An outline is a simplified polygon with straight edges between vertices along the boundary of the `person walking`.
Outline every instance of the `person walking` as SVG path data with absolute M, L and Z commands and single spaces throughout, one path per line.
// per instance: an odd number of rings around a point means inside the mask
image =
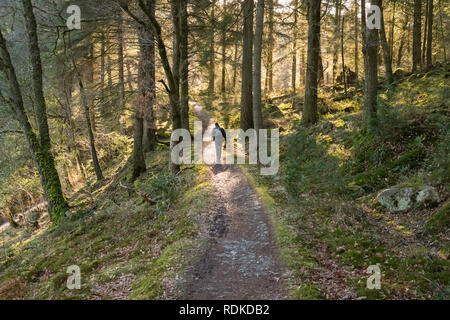
M 216 164 L 222 164 L 222 150 L 223 143 L 224 139 L 226 144 L 226 134 L 225 130 L 221 127 L 220 127 L 218 123 L 215 123 L 215 126 L 212 133 L 213 133 L 213 141 L 215 142 L 216 156 Z

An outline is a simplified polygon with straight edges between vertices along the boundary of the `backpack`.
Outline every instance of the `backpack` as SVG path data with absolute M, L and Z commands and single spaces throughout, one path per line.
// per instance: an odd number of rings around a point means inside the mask
M 224 138 L 226 142 L 227 137 L 226 139 L 226 131 L 221 127 L 219 127 L 223 137 L 224 137 Z

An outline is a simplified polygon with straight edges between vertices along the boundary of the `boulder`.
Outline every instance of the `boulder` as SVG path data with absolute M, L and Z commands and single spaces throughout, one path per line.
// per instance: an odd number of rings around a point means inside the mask
M 439 196 L 435 188 L 428 186 L 422 186 L 418 187 L 393 187 L 382 191 L 378 194 L 377 199 L 379 203 L 390 211 L 395 212 L 402 212 L 409 211 L 413 209 L 417 209 L 428 203 L 435 203 L 440 201 Z

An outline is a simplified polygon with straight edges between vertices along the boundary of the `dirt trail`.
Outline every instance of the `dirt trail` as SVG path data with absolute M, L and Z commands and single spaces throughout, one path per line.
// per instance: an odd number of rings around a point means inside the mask
M 214 212 L 213 224 L 209 226 L 208 247 L 200 261 L 190 271 L 192 280 L 186 291 L 186 299 L 284 299 L 288 297 L 282 285 L 282 269 L 279 262 L 277 250 L 274 244 L 269 223 L 258 196 L 249 184 L 245 176 L 236 165 L 215 165 L 211 167 L 212 184 L 215 189 L 215 207 L 210 209 Z M 211 130 L 215 124 L 202 109 L 201 105 L 195 104 L 196 115 L 202 120 L 203 130 Z M 212 141 L 203 142 L 204 157 L 211 157 L 215 160 L 215 149 Z

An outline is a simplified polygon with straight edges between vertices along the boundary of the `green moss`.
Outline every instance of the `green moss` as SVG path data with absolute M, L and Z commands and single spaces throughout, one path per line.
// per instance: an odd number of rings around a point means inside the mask
M 430 217 L 426 223 L 426 229 L 427 233 L 432 234 L 433 234 L 444 231 L 450 227 L 450 200 L 448 200 L 441 208 Z
M 291 294 L 294 299 L 303 300 L 312 300 L 323 299 L 324 297 L 321 293 L 317 288 L 316 286 L 312 285 L 305 285 L 301 286 L 297 289 L 291 291 Z

